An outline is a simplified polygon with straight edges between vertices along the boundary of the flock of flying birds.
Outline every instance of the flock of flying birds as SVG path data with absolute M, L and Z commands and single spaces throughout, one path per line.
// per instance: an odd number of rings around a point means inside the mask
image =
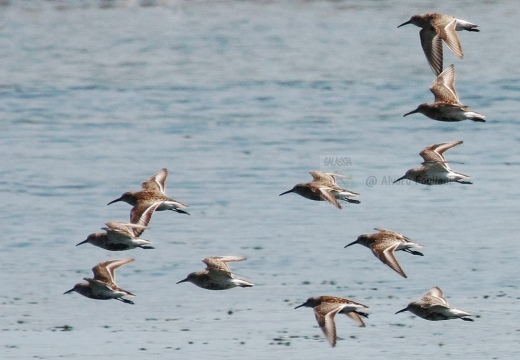
M 168 173 L 167 169 L 163 168 L 155 175 L 141 184 L 142 191 L 126 192 L 120 197 L 108 203 L 108 205 L 121 201 L 125 202 L 133 206 L 130 212 L 130 223 L 111 221 L 106 223 L 106 227 L 101 228 L 106 232 L 95 233 L 88 235 L 87 239 L 77 244 L 76 246 L 88 243 L 110 251 L 122 251 L 136 248 L 149 249 L 154 249 L 150 241 L 140 237 L 147 228 L 154 212 L 159 211 L 170 210 L 180 213 L 190 215 L 184 210 L 188 205 L 167 196 L 165 190 L 165 183 Z M 135 296 L 135 294 L 121 288 L 116 284 L 114 271 L 119 267 L 135 260 L 131 258 L 105 261 L 92 268 L 94 278 L 83 278 L 87 283 L 78 283 L 64 294 L 75 292 L 92 299 L 101 300 L 115 299 L 130 304 L 134 303 L 122 296 Z M 250 287 L 254 284 L 244 279 L 240 279 L 232 273 L 227 263 L 247 260 L 243 257 L 233 256 L 217 256 L 206 258 L 202 260 L 207 266 L 205 270 L 191 273 L 184 279 L 177 283 L 190 282 L 200 287 L 211 290 L 226 290 L 237 286 L 244 287 Z
M 461 103 L 454 86 L 455 80 L 455 69 L 453 64 L 443 70 L 443 42 L 462 59 L 463 54 L 459 38 L 456 31 L 464 30 L 478 32 L 478 25 L 443 14 L 432 13 L 412 16 L 408 21 L 398 26 L 413 24 L 421 28 L 420 33 L 421 44 L 429 64 L 436 76 L 430 88 L 435 98 L 434 103 L 422 103 L 414 110 L 405 114 L 405 116 L 420 112 L 431 119 L 447 122 L 456 122 L 464 120 L 472 120 L 478 122 L 485 122 L 485 116 L 470 109 Z M 431 145 L 421 151 L 420 155 L 424 160 L 420 167 L 410 169 L 393 183 L 407 179 L 424 185 L 438 185 L 454 182 L 462 184 L 472 184 L 466 180 L 470 176 L 451 170 L 443 153 L 448 150 L 463 143 L 462 141 L 450 141 Z M 343 298 L 332 296 L 318 296 L 310 298 L 304 303 L 296 307 L 313 307 L 317 322 L 332 346 L 336 345 L 336 328 L 334 318 L 337 313 L 347 314 L 361 326 L 365 326 L 362 317 L 369 317 L 364 311 L 368 306 Z M 407 277 L 393 253 L 400 250 L 415 255 L 424 256 L 421 252 L 412 249 L 424 247 L 412 241 L 407 237 L 388 229 L 376 228 L 377 233 L 360 235 L 356 240 L 345 247 L 357 244 L 370 248 L 376 257 L 403 277 Z M 327 201 L 341 210 L 340 200 L 350 203 L 360 203 L 356 198 L 360 194 L 341 188 L 337 183 L 340 174 L 311 171 L 312 182 L 296 184 L 292 189 L 280 194 L 295 193 L 310 200 Z M 450 307 L 440 287 L 434 287 L 419 300 L 412 302 L 395 314 L 408 311 L 424 319 L 434 321 L 454 319 L 473 321 L 469 312 Z
M 437 77 L 430 88 L 435 97 L 435 103 L 424 103 L 405 115 L 421 113 L 435 120 L 453 122 L 469 119 L 475 121 L 484 122 L 486 117 L 461 104 L 454 86 L 455 75 L 454 64 L 443 70 L 443 42 L 462 59 L 463 54 L 457 32 L 463 30 L 478 32 L 479 26 L 444 14 L 432 13 L 411 16 L 410 20 L 398 26 L 413 24 L 421 28 L 420 33 L 421 44 L 429 64 Z M 107 222 L 103 232 L 91 234 L 77 246 L 88 243 L 110 251 L 122 251 L 137 248 L 154 249 L 151 242 L 140 237 L 146 229 L 154 212 L 168 210 L 190 215 L 184 210 L 188 205 L 167 196 L 165 192 L 165 183 L 168 173 L 165 168 L 143 183 L 141 191 L 127 192 L 107 205 L 121 201 L 132 205 L 129 223 L 113 221 Z M 448 149 L 460 145 L 463 141 L 450 141 L 429 146 L 419 153 L 424 161 L 420 167 L 412 168 L 394 182 L 406 179 L 425 185 L 437 185 L 455 182 L 462 184 L 472 184 L 466 180 L 469 176 L 451 170 L 443 154 Z M 115 269 L 134 261 L 133 257 L 102 262 L 92 268 L 94 278 L 83 278 L 87 283 L 78 283 L 64 294 L 76 292 L 88 298 L 100 300 L 115 299 L 131 305 L 135 303 L 125 297 L 136 295 L 119 287 L 115 280 Z M 332 346 L 336 345 L 336 328 L 334 318 L 337 313 L 346 314 L 361 326 L 365 326 L 363 319 L 369 315 L 361 310 L 369 307 L 345 298 L 332 296 L 309 297 L 306 302 L 296 307 L 312 307 L 318 324 Z M 359 244 L 369 248 L 377 258 L 403 277 L 407 277 L 394 255 L 394 251 L 403 251 L 413 255 L 424 256 L 420 251 L 412 250 L 423 246 L 392 230 L 376 228 L 377 233 L 360 235 L 357 240 L 344 247 Z M 228 263 L 243 261 L 247 258 L 236 256 L 215 256 L 202 259 L 206 266 L 203 271 L 193 272 L 177 283 L 190 282 L 199 287 L 210 290 L 225 290 L 237 287 L 251 287 L 255 284 L 233 274 Z M 293 192 L 311 200 L 328 202 L 341 209 L 340 201 L 357 204 L 359 194 L 342 188 L 336 183 L 341 174 L 311 171 L 312 182 L 298 184 L 281 195 Z M 472 321 L 470 313 L 450 307 L 440 288 L 434 287 L 418 301 L 414 301 L 395 314 L 408 311 L 424 319 L 433 321 L 453 319 Z

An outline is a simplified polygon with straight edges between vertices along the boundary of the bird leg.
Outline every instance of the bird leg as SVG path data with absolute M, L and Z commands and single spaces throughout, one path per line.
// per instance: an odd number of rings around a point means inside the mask
M 132 304 L 133 306 L 134 302 L 132 301 L 127 299 L 121 298 L 116 298 L 116 300 L 118 300 L 128 304 Z
M 424 256 L 423 253 L 419 252 L 420 251 L 415 251 L 408 249 L 404 249 L 402 250 L 411 254 L 420 256 Z

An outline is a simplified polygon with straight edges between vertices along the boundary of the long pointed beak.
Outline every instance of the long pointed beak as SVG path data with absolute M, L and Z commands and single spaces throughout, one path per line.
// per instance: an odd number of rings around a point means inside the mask
M 107 205 L 114 204 L 112 203 L 118 202 L 122 200 L 122 197 L 120 197 L 116 199 L 109 202 Z
M 88 242 L 88 238 L 87 240 L 85 240 L 75 245 L 78 246 L 84 244 Z
M 406 179 L 406 176 L 403 176 L 393 182 L 394 183 L 395 183 L 401 180 Z
M 297 309 L 301 307 L 305 306 L 306 303 L 304 303 L 302 304 L 297 306 L 293 309 Z
M 398 26 L 397 28 L 399 28 L 403 26 L 411 23 L 411 20 L 409 20 L 405 22 Z
M 415 109 L 415 110 L 409 112 L 403 115 L 403 117 L 405 117 L 412 114 L 420 112 L 417 110 L 419 109 Z
M 63 294 L 67 294 L 72 292 L 75 291 L 73 287 L 72 289 L 69 290 L 63 293 Z
M 177 284 L 184 283 L 182 282 L 187 282 L 188 280 L 188 278 L 186 278 L 176 283 Z
M 344 248 L 348 247 L 357 243 L 357 239 L 356 241 L 354 241 L 344 246 Z
M 293 189 L 286 191 L 278 195 L 280 196 L 285 195 L 285 194 L 293 192 Z
M 408 311 L 408 307 L 405 308 L 396 312 L 395 314 L 397 314 L 403 312 Z

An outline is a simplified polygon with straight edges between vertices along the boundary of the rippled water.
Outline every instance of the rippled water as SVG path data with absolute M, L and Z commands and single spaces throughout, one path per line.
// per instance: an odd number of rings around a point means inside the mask
M 480 359 L 511 358 L 518 353 L 518 258 L 519 137 L 517 129 L 520 80 L 517 61 L 520 49 L 511 30 L 517 26 L 518 5 L 513 1 L 414 2 L 412 6 L 389 1 L 263 1 L 68 1 L 4 1 L 0 9 L 0 84 L 1 216 L 3 231 L 0 349 L 5 358 L 124 358 L 205 357 L 236 359 L 297 358 L 424 358 L 443 357 Z M 418 115 L 402 118 L 402 114 L 433 98 L 428 89 L 433 77 L 420 48 L 418 27 L 395 28 L 414 14 L 434 11 L 451 14 L 481 25 L 481 33 L 460 33 L 465 59 L 461 61 L 445 49 L 445 65 L 456 64 L 457 88 L 462 102 L 487 115 L 487 123 L 439 123 Z M 130 207 L 122 203 L 106 206 L 107 202 L 134 188 L 164 166 L 170 170 L 166 192 L 190 205 L 190 217 L 172 213 L 156 213 L 146 235 L 158 249 L 111 253 L 90 245 L 74 246 L 109 220 L 127 220 Z M 471 175 L 474 185 L 427 186 L 390 183 L 421 161 L 418 152 L 429 144 L 460 139 L 465 143 L 446 153 L 455 170 Z M 331 350 L 309 309 L 292 309 L 310 296 L 326 294 L 347 297 L 371 307 L 366 329 L 341 316 L 337 320 L 340 342 Z M 423 258 L 397 254 L 409 279 L 400 278 L 361 246 L 343 249 L 344 245 L 377 226 L 394 229 L 425 245 Z M 118 285 L 137 294 L 134 307 L 115 301 L 97 301 L 62 293 L 87 276 L 98 261 L 129 256 L 137 260 L 118 270 Z M 348 176 L 347 187 L 361 193 L 361 205 L 347 205 L 340 211 L 328 204 L 312 202 L 293 194 L 279 198 L 278 194 L 309 178 L 308 170 L 338 171 Z M 212 292 L 176 282 L 202 267 L 202 257 L 228 254 L 248 256 L 248 261 L 235 264 L 233 270 L 256 283 L 254 288 Z M 453 305 L 478 315 L 474 324 L 460 321 L 430 322 L 397 311 L 436 285 L 442 288 Z

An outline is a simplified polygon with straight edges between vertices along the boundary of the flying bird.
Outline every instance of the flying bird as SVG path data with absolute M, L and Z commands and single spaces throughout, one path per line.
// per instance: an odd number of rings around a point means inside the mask
M 360 235 L 355 241 L 345 246 L 345 248 L 355 244 L 359 244 L 369 248 L 378 259 L 402 276 L 402 277 L 407 278 L 407 276 L 401 267 L 394 254 L 395 251 L 403 251 L 415 255 L 423 256 L 424 255 L 420 252 L 411 249 L 416 248 L 421 248 L 424 246 L 414 242 L 409 238 L 391 230 L 380 228 L 375 228 L 378 233 Z
M 240 278 L 231 272 L 228 262 L 237 262 L 246 260 L 246 257 L 232 256 L 217 256 L 213 257 L 209 257 L 202 260 L 206 265 L 206 269 L 202 271 L 190 273 L 186 278 L 176 283 L 190 282 L 199 287 L 210 290 L 225 290 L 237 287 L 252 287 L 254 284 L 246 280 Z
M 408 21 L 398 26 L 398 28 L 408 24 L 412 24 L 421 28 L 420 33 L 421 44 L 425 55 L 429 64 L 435 75 L 439 75 L 443 69 L 443 49 L 442 42 L 444 41 L 449 48 L 460 58 L 464 56 L 457 31 L 465 30 L 473 32 L 479 32 L 478 25 L 459 19 L 453 17 L 448 15 L 436 13 L 430 13 L 428 14 L 421 14 L 412 16 Z
M 462 180 L 469 178 L 469 176 L 464 174 L 452 171 L 447 162 L 443 154 L 446 151 L 463 143 L 463 141 L 452 141 L 431 145 L 422 150 L 419 155 L 424 159 L 422 166 L 410 169 L 401 177 L 394 181 L 395 183 L 401 180 L 406 179 L 422 184 L 429 185 L 441 185 L 450 182 L 456 182 L 462 184 L 472 184 L 471 182 Z
M 368 308 L 367 306 L 348 299 L 332 296 L 318 296 L 308 298 L 306 302 L 294 308 L 296 309 L 302 307 L 312 307 L 317 321 L 325 336 L 330 343 L 332 347 L 335 347 L 337 339 L 335 321 L 334 319 L 336 314 L 340 313 L 345 314 L 358 323 L 362 327 L 366 326 L 361 317 L 367 318 L 368 314 L 358 310 Z
M 115 270 L 120 267 L 135 260 L 132 258 L 126 258 L 106 261 L 98 264 L 92 268 L 94 274 L 94 278 L 83 278 L 88 283 L 78 283 L 71 289 L 65 292 L 65 294 L 76 292 L 86 297 L 97 300 L 104 300 L 115 299 L 128 304 L 135 304 L 130 300 L 123 298 L 123 296 L 135 296 L 134 294 L 121 288 L 116 284 L 115 277 Z
M 403 312 L 408 311 L 426 320 L 435 321 L 455 319 L 461 319 L 465 321 L 475 321 L 467 316 L 473 316 L 469 313 L 455 308 L 450 307 L 442 291 L 439 287 L 433 287 L 428 293 L 423 296 L 422 300 L 409 303 L 407 307 L 395 313 L 397 314 Z
M 167 196 L 165 192 L 165 182 L 168 175 L 168 169 L 164 168 L 148 180 L 142 183 L 142 191 L 126 192 L 120 197 L 109 202 L 108 205 L 121 201 L 125 202 L 133 206 L 130 215 L 130 223 L 138 223 L 143 215 L 150 211 L 150 217 L 154 210 L 155 211 L 171 210 L 180 213 L 189 215 L 190 214 L 181 209 L 188 207 L 188 205 Z
M 342 188 L 336 184 L 337 179 L 340 175 L 339 174 L 327 173 L 319 171 L 311 171 L 309 172 L 312 176 L 314 181 L 307 183 L 301 183 L 296 185 L 290 190 L 284 192 L 279 195 L 280 196 L 293 192 L 298 194 L 308 199 L 316 201 L 327 201 L 341 210 L 342 207 L 338 200 L 342 200 L 351 203 L 359 204 L 361 201 L 352 198 L 359 196 L 359 194 Z
M 421 103 L 416 109 L 405 114 L 402 116 L 407 116 L 416 113 L 420 113 L 432 119 L 447 122 L 456 122 L 464 120 L 472 120 L 478 122 L 485 122 L 485 116 L 472 110 L 468 107 L 461 104 L 457 93 L 454 86 L 455 82 L 455 71 L 453 63 L 441 73 L 432 84 L 430 88 L 435 97 L 434 103 Z

